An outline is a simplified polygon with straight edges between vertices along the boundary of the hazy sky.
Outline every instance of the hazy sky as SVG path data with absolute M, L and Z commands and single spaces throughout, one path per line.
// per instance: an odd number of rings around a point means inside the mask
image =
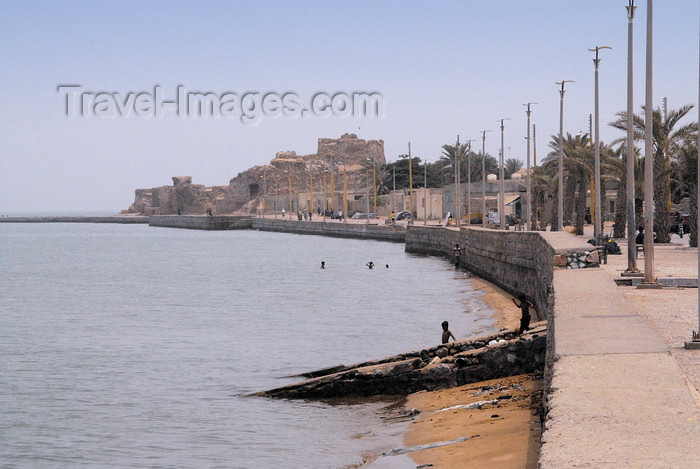
M 134 189 L 170 185 L 172 176 L 191 175 L 195 184 L 222 185 L 250 166 L 268 163 L 278 151 L 315 152 L 318 137 L 336 138 L 348 131 L 363 139 L 384 139 L 387 160 L 395 161 L 411 141 L 413 155 L 435 162 L 443 144 L 472 138 L 481 149 L 480 131 L 487 128 L 486 151 L 498 156 L 500 132 L 498 119 L 505 118 L 505 157 L 526 158 L 526 117 L 524 103 L 533 101 L 532 121 L 536 126 L 538 159 L 547 155 L 549 138 L 559 130 L 559 95 L 556 81 L 575 80 L 565 88 L 564 132 L 588 131 L 588 116 L 594 111 L 594 71 L 590 47 L 611 45 L 614 49 L 601 51 L 600 90 L 601 138 L 607 143 L 621 134 L 606 125 L 626 106 L 627 0 L 458 1 L 344 2 L 180 2 L 176 1 L 36 2 L 0 0 L 0 109 L 0 214 L 23 212 L 94 211 L 116 212 L 133 202 Z M 81 93 L 118 93 L 122 100 L 140 93 L 154 96 L 158 85 L 163 101 L 175 100 L 180 85 L 188 92 L 213 92 L 217 97 L 258 93 L 294 94 L 303 108 L 316 93 L 378 93 L 383 97 L 382 117 L 269 115 L 249 124 L 231 115 L 215 117 L 178 116 L 172 104 L 157 115 L 147 96 L 120 104 L 131 107 L 128 116 L 119 116 L 120 110 L 75 94 L 88 102 L 85 113 L 80 105 L 72 118 L 66 115 L 66 92 L 59 92 L 58 85 L 81 85 Z M 656 1 L 654 15 L 654 106 L 667 96 L 670 109 L 698 102 L 698 0 Z M 635 110 L 644 102 L 646 2 L 637 0 L 634 49 Z M 113 117 L 97 116 L 112 111 Z

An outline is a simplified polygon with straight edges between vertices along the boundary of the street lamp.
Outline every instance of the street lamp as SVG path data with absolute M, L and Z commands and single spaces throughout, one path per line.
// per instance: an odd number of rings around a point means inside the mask
M 413 187 L 412 170 L 412 166 L 411 145 L 409 140 L 408 145 L 408 150 L 409 172 L 409 224 L 413 219 Z
M 457 226 L 460 226 L 461 212 L 461 170 L 460 166 L 461 158 L 461 150 L 459 138 L 459 134 L 457 138 L 454 155 L 455 163 L 454 161 L 455 179 L 454 185 L 455 199 L 455 218 Z
M 636 160 L 634 143 L 633 100 L 633 23 L 636 6 L 634 6 L 634 0 L 628 0 L 627 12 L 628 20 L 627 94 L 627 132 L 626 193 L 627 233 L 627 250 L 628 266 L 624 273 L 631 274 L 639 274 L 636 262 L 636 248 L 635 231 L 636 227 L 635 218 L 635 176 L 634 171 Z
M 530 120 L 531 110 L 530 108 L 532 104 L 539 104 L 535 102 L 529 102 L 523 105 L 528 107 L 527 108 L 526 112 L 527 116 L 527 134 L 526 138 L 527 142 L 527 158 L 526 166 L 527 170 L 526 185 L 527 200 L 526 223 L 526 228 L 529 232 L 531 229 L 531 214 L 532 210 L 531 201 L 531 187 L 530 164 Z
M 600 166 L 600 148 L 599 125 L 599 82 L 598 75 L 600 59 L 599 58 L 599 51 L 602 49 L 612 49 L 612 47 L 606 46 L 597 46 L 593 49 L 587 49 L 595 53 L 595 59 L 593 59 L 595 71 L 595 107 L 595 146 L 594 169 L 594 189 L 595 193 L 594 202 L 594 209 L 595 213 L 594 222 L 594 238 L 597 240 L 602 231 L 601 195 Z
M 467 156 L 467 162 L 468 168 L 467 172 L 468 178 L 467 185 L 468 183 L 467 190 L 467 225 L 471 228 L 471 142 L 476 140 L 467 140 L 468 145 Z
M 374 187 L 373 191 L 374 199 L 373 206 L 375 215 L 377 212 L 377 191 L 376 170 L 376 161 L 373 156 L 373 158 L 367 158 L 367 161 L 371 163 L 372 164 L 373 172 L 373 181 Z M 368 207 L 369 209 L 369 204 Z
M 501 231 L 506 229 L 505 222 L 504 183 L 504 121 L 510 118 L 503 118 L 505 119 L 500 119 L 501 137 L 500 161 L 499 176 L 499 194 L 500 198 L 499 203 L 499 219 Z
M 556 84 L 561 85 L 560 96 L 560 118 L 559 141 L 559 155 L 558 178 L 558 211 L 557 230 L 563 230 L 563 199 L 564 195 L 563 186 L 564 161 L 563 140 L 563 106 L 565 90 L 565 83 L 574 82 L 573 80 L 563 80 L 560 82 L 556 82 Z
M 486 132 L 491 130 L 481 130 L 482 136 L 482 227 L 486 227 L 487 220 L 486 219 L 486 183 L 487 179 L 486 174 L 486 167 L 485 160 L 486 162 L 485 146 Z
M 645 131 L 645 183 L 644 192 L 645 196 L 644 205 L 644 258 L 645 274 L 643 283 L 658 285 L 654 276 L 653 220 L 654 216 L 653 189 L 654 174 L 653 133 L 653 39 L 653 0 L 647 0 L 646 62 Z M 666 216 L 664 206 L 662 213 Z M 628 123 L 630 118 L 628 115 Z
M 344 199 L 343 204 L 344 202 L 343 209 L 343 222 L 347 222 L 348 210 L 348 192 L 347 169 L 347 156 L 344 154 L 343 176 L 344 180 Z

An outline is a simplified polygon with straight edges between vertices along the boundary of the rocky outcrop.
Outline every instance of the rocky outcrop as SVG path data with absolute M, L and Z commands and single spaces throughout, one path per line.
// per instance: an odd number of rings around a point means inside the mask
M 173 185 L 147 189 L 136 189 L 135 194 L 135 201 L 128 209 L 121 212 L 123 214 L 136 214 L 149 216 L 154 215 L 192 214 L 205 214 L 209 210 L 220 212 L 225 204 L 225 199 L 226 186 L 219 186 L 207 187 L 203 185 L 193 184 L 190 176 L 172 177 Z
M 207 187 L 192 183 L 191 177 L 173 177 L 173 185 L 146 189 L 136 189 L 134 204 L 122 214 L 160 215 L 179 214 L 205 214 L 210 208 L 213 214 L 229 214 L 235 212 L 246 214 L 267 210 L 286 208 L 306 206 L 310 184 L 316 197 L 325 192 L 335 193 L 335 198 L 340 200 L 344 185 L 344 174 L 347 173 L 349 191 L 366 187 L 366 168 L 370 160 L 379 165 L 386 164 L 383 140 L 361 140 L 354 134 L 345 134 L 337 139 L 319 138 L 317 152 L 309 155 L 297 155 L 295 151 L 279 151 L 269 164 L 255 166 L 240 173 L 230 180 L 228 186 Z M 340 202 L 335 202 L 335 208 L 340 207 Z
M 492 379 L 544 370 L 546 350 L 546 326 L 542 323 L 521 336 L 511 331 L 467 341 L 456 342 L 396 356 L 346 367 L 342 365 L 301 375 L 313 377 L 305 381 L 256 394 L 266 397 L 297 398 L 365 397 L 379 395 L 403 395 L 424 390 L 433 390 Z

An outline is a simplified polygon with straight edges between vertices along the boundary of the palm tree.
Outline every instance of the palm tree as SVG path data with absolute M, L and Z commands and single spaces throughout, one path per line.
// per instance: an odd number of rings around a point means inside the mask
M 565 224 L 574 224 L 576 234 L 582 235 L 585 220 L 586 202 L 588 195 L 588 189 L 590 181 L 593 176 L 593 149 L 587 134 L 572 135 L 568 133 L 563 142 L 565 181 L 565 199 L 563 204 Z M 552 150 L 542 163 L 549 168 L 555 167 L 558 172 L 559 140 L 559 135 L 553 135 L 549 145 Z
M 689 197 L 690 219 L 690 246 L 694 247 L 698 247 L 698 223 L 697 200 L 697 186 L 698 182 L 697 178 L 698 152 L 697 143 L 693 142 L 689 142 L 680 149 L 680 164 L 684 187 Z
M 553 197 L 556 191 L 557 181 L 556 177 L 549 172 L 545 166 L 539 166 L 534 168 L 531 184 L 531 191 L 533 203 L 533 220 L 536 227 L 539 223 L 540 228 L 545 228 L 548 221 L 553 227 L 555 224 L 553 215 L 551 212 L 548 217 L 546 211 L 547 205 L 547 201 Z
M 524 163 L 520 160 L 515 158 L 509 158 L 505 161 L 504 170 L 504 179 L 508 179 L 512 178 L 512 175 L 522 169 Z
M 445 171 L 451 170 L 454 179 L 455 170 L 457 159 L 457 150 L 459 150 L 461 173 L 466 175 L 466 164 L 464 163 L 464 159 L 468 151 L 468 143 L 462 143 L 457 148 L 457 144 L 450 145 L 449 143 L 442 146 L 442 153 L 440 159 L 445 162 L 443 167 Z
M 670 242 L 670 229 L 672 221 L 669 215 L 671 211 L 671 161 L 678 158 L 680 148 L 697 130 L 697 123 L 686 124 L 676 129 L 677 125 L 689 112 L 694 106 L 686 105 L 676 110 L 670 110 L 664 116 L 659 108 L 652 111 L 653 129 L 654 186 L 653 191 L 653 197 L 656 208 L 654 227 L 658 242 L 666 243 Z M 632 116 L 634 139 L 639 140 L 644 140 L 646 114 L 642 116 L 636 115 Z M 627 133 L 628 117 L 626 112 L 618 112 L 619 118 L 610 125 Z
M 498 162 L 496 158 L 487 153 L 485 155 L 480 152 L 478 153 L 473 153 L 470 155 L 471 161 L 471 178 L 472 182 L 482 181 L 483 177 L 482 172 L 482 162 L 485 157 L 485 169 L 486 175 L 493 174 L 498 172 Z

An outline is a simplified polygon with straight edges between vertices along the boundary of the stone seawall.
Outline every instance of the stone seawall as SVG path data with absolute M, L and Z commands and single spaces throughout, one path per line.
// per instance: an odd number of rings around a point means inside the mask
M 546 320 L 553 305 L 554 295 L 552 287 L 554 250 L 550 245 L 538 232 L 510 231 L 501 231 L 478 228 L 463 229 L 459 231 L 447 229 L 412 226 L 407 229 L 406 240 L 406 251 L 410 252 L 449 258 L 454 262 L 454 248 L 457 243 L 460 247 L 460 266 L 499 287 L 515 296 L 525 295 L 536 307 L 537 313 L 533 319 Z
M 362 239 L 369 239 L 396 242 L 404 242 L 406 237 L 406 228 L 401 225 L 387 225 L 352 223 L 343 223 L 336 220 L 325 222 L 311 222 L 294 220 L 253 218 L 251 227 L 256 230 L 265 231 L 318 235 L 336 237 Z
M 186 229 L 209 230 L 226 230 L 247 229 L 251 229 L 251 217 L 243 216 L 216 216 L 184 215 L 180 216 L 176 215 L 168 215 L 164 216 L 153 216 L 149 217 L 149 226 L 173 228 Z

